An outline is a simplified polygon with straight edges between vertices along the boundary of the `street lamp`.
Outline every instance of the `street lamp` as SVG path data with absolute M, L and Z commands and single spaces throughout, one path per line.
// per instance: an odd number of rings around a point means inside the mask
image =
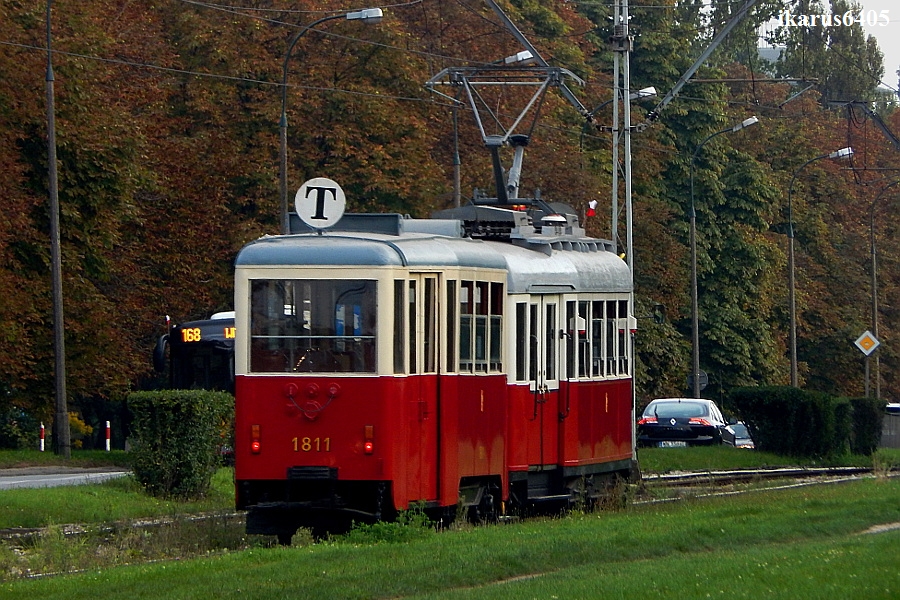
M 657 96 L 657 91 L 652 85 L 629 94 L 629 100 L 633 101 L 642 99 L 653 98 Z M 602 103 L 589 112 L 586 116 L 587 120 L 590 122 L 595 114 L 604 107 L 612 103 L 616 99 L 614 98 Z
M 693 394 L 695 398 L 701 398 L 699 347 L 699 314 L 697 268 L 696 225 L 696 215 L 694 197 L 694 167 L 697 156 L 701 148 L 709 141 L 715 137 L 726 133 L 735 132 L 759 122 L 757 116 L 751 116 L 740 123 L 712 134 L 697 145 L 691 159 L 690 168 L 690 174 L 691 206 L 689 215 L 690 223 L 691 269 L 692 323 L 692 380 Z
M 900 178 L 887 185 L 881 190 L 873 200 L 870 209 L 870 244 L 871 266 L 871 318 L 872 334 L 877 340 L 878 336 L 878 319 L 876 253 L 875 222 L 875 211 L 876 205 L 879 200 L 886 192 L 900 183 Z M 876 353 L 875 358 L 875 398 L 881 398 L 880 377 L 880 358 Z M 866 358 L 866 382 L 865 387 L 866 397 L 869 397 L 869 355 Z
M 617 82 L 612 99 L 602 103 L 586 114 L 586 121 L 581 134 L 581 142 L 582 146 L 587 124 L 592 123 L 597 112 L 604 107 L 614 102 L 613 111 L 613 123 L 611 127 L 597 126 L 598 131 L 612 131 L 612 155 L 613 171 L 612 175 L 611 230 L 611 238 L 614 248 L 618 248 L 618 206 L 619 138 L 620 134 L 618 110 L 619 90 Z M 628 230 L 626 255 L 629 266 L 629 270 L 633 272 L 633 262 L 631 243 L 631 182 L 630 177 L 631 173 L 630 118 L 630 107 L 632 101 L 655 97 L 657 93 L 655 87 L 650 86 L 628 94 L 628 102 L 624 103 L 626 107 L 626 117 L 624 126 L 625 136 L 625 142 L 626 206 L 628 210 L 627 225 Z M 619 52 L 615 54 L 616 62 L 616 78 L 618 83 L 618 68 Z M 625 90 L 629 89 L 629 76 L 626 75 Z
M 281 88 L 282 94 L 280 125 L 280 182 L 282 229 L 282 233 L 290 234 L 289 203 L 287 181 L 287 119 L 286 114 L 288 65 L 294 46 L 303 35 L 320 24 L 329 21 L 338 19 L 359 20 L 365 23 L 378 23 L 383 17 L 383 11 L 379 8 L 370 8 L 362 10 L 327 16 L 302 27 L 289 41 L 283 64 L 283 75 Z
M 794 240 L 794 233 L 792 213 L 792 192 L 795 181 L 798 175 L 806 166 L 815 161 L 827 158 L 831 159 L 840 158 L 846 158 L 852 156 L 854 150 L 850 147 L 846 147 L 831 153 L 821 155 L 808 160 L 795 170 L 789 185 L 788 202 L 788 254 L 789 288 L 790 336 L 791 387 L 798 387 L 796 322 L 795 283 Z

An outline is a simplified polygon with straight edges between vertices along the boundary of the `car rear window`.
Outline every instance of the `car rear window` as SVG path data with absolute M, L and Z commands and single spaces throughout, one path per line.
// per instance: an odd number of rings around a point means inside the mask
M 679 417 L 686 418 L 707 416 L 707 405 L 690 402 L 667 402 L 649 405 L 645 412 L 645 416 L 670 417 Z

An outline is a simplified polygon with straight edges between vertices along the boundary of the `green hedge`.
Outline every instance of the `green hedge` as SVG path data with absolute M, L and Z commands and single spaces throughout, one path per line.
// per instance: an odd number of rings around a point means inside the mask
M 823 393 L 798 389 L 793 387 L 756 387 L 735 389 L 730 395 L 731 405 L 748 425 L 757 448 L 763 451 L 799 457 L 820 458 L 846 454 L 850 448 L 853 408 L 848 400 Z
M 195 498 L 204 494 L 209 486 L 211 475 L 219 464 L 221 448 L 226 445 L 233 418 L 234 400 L 229 393 L 198 390 L 166 390 L 131 393 L 128 397 L 128 406 L 133 414 L 132 435 L 133 470 L 137 479 L 150 494 L 161 497 Z
M 850 440 L 851 451 L 856 454 L 871 455 L 876 451 L 881 441 L 885 406 L 885 400 L 874 398 L 852 398 L 848 401 L 852 407 L 853 414 L 852 429 Z

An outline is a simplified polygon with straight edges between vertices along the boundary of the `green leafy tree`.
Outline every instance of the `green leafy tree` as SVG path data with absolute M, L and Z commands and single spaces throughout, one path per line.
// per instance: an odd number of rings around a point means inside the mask
M 786 48 L 777 65 L 777 75 L 784 77 L 805 78 L 815 80 L 823 102 L 862 100 L 872 99 L 884 73 L 883 56 L 874 37 L 867 36 L 859 23 L 827 26 L 822 24 L 822 19 L 818 19 L 815 24 L 793 27 L 782 27 L 774 39 Z M 790 4 L 794 15 L 830 15 L 834 19 L 840 18 L 843 24 L 845 14 L 859 15 L 861 8 L 858 2 L 845 0 L 831 0 L 828 8 L 816 0 L 799 0 Z

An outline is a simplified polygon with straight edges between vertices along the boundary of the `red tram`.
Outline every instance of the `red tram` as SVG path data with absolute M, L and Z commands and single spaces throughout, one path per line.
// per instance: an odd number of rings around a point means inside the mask
M 563 505 L 601 495 L 615 479 L 632 477 L 636 471 L 633 430 L 632 333 L 636 326 L 631 305 L 632 282 L 628 267 L 607 241 L 587 238 L 571 208 L 538 201 L 529 210 L 491 206 L 471 206 L 444 212 L 435 219 L 412 219 L 394 215 L 346 215 L 332 230 L 265 237 L 244 247 L 237 257 L 235 283 L 236 507 L 248 510 L 247 531 L 288 541 L 298 527 L 331 529 L 335 518 L 359 521 L 386 520 L 415 503 L 435 514 L 453 516 L 462 507 L 482 520 L 552 502 Z

